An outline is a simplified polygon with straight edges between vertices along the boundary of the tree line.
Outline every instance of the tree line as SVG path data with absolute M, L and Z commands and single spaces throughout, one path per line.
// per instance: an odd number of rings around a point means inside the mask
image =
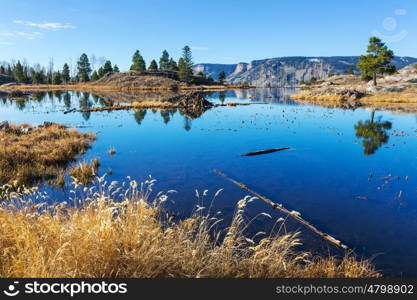
M 107 74 L 120 72 L 119 67 L 108 60 L 101 66 L 97 70 L 93 70 L 89 58 L 84 52 L 77 61 L 75 75 L 71 76 L 70 68 L 67 62 L 63 65 L 62 69 L 54 70 L 53 65 L 48 68 L 43 67 L 38 64 L 30 66 L 25 62 L 17 61 L 17 63 L 6 63 L 0 64 L 0 74 L 11 76 L 17 83 L 38 84 L 66 84 L 73 83 L 94 81 L 98 80 Z M 130 70 L 135 71 L 160 71 L 175 72 L 179 80 L 188 83 L 192 83 L 195 79 L 193 72 L 193 61 L 191 49 L 188 45 L 182 48 L 182 54 L 178 61 L 175 61 L 165 49 L 158 62 L 154 59 L 147 65 L 139 50 L 136 50 L 133 55 Z M 206 77 L 205 73 L 199 72 L 198 76 L 209 82 L 215 82 L 211 76 Z M 227 76 L 223 71 L 219 75 L 219 80 L 222 84 Z

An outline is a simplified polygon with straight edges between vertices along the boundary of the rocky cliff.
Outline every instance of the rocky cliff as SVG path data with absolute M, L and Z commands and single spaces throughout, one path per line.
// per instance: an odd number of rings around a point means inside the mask
M 275 87 L 292 86 L 297 85 L 303 81 L 308 82 L 313 76 L 317 79 L 324 79 L 331 75 L 346 74 L 350 66 L 354 69 L 354 72 L 358 72 L 356 68 L 359 58 L 358 56 L 337 56 L 333 57 L 289 57 L 273 58 L 261 60 L 256 60 L 249 63 L 241 63 L 233 65 L 209 64 L 198 64 L 193 68 L 196 73 L 200 71 L 212 76 L 216 79 L 219 72 L 223 70 L 226 74 L 228 82 L 233 84 L 248 83 L 260 87 L 270 86 Z M 412 63 L 417 63 L 417 58 L 407 57 L 395 57 L 393 63 L 398 69 L 402 68 Z

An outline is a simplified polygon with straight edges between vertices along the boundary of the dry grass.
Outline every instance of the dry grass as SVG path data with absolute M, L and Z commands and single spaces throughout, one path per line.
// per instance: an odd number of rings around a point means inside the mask
M 357 261 L 351 256 L 347 256 L 342 259 L 314 257 L 307 253 L 293 250 L 300 242 L 298 234 L 288 234 L 284 233 L 267 235 L 259 233 L 257 238 L 244 237 L 245 229 L 253 221 L 247 221 L 244 212 L 247 205 L 255 199 L 248 197 L 239 201 L 231 225 L 223 232 L 216 232 L 217 225 L 221 221 L 218 214 L 211 216 L 203 212 L 211 209 L 198 206 L 191 217 L 182 221 L 175 222 L 163 213 L 163 204 L 168 195 L 159 193 L 154 200 L 150 201 L 150 192 L 154 181 L 147 181 L 138 191 L 136 182 L 130 182 L 129 188 L 124 191 L 118 183 L 112 182 L 108 187 L 101 177 L 98 188 L 90 188 L 87 193 L 70 200 L 76 205 L 56 204 L 49 207 L 32 204 L 30 196 L 15 195 L 13 201 L 5 203 L 0 207 L 0 277 L 143 277 L 147 278 L 162 277 L 243 277 L 254 278 L 277 277 L 376 277 L 380 276 L 368 261 Z M 78 195 L 79 188 L 73 194 Z M 265 213 L 259 217 L 268 217 Z
M 93 181 L 97 174 L 98 169 L 100 165 L 100 163 L 98 159 L 94 159 L 89 163 L 85 161 L 78 164 L 69 170 L 69 173 L 75 180 L 84 185 L 87 185 Z
M 61 125 L 53 124 L 43 127 L 35 127 L 23 124 L 24 125 L 12 125 L 6 130 L 0 130 L 0 184 L 11 184 L 15 186 L 34 183 L 39 180 L 55 178 L 62 169 L 66 167 L 68 163 L 74 160 L 78 154 L 83 153 L 90 147 L 95 138 L 93 134 L 83 134 L 79 133 L 74 129 L 68 129 Z

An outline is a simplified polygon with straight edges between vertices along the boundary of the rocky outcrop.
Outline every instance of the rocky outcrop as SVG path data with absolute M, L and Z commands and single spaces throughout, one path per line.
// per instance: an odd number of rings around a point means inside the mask
M 331 75 L 346 74 L 351 66 L 357 75 L 358 71 L 356 68 L 359 58 L 358 56 L 336 56 L 334 57 L 283 57 L 252 61 L 250 64 L 246 63 L 242 63 L 231 65 L 199 64 L 195 66 L 195 71 L 198 70 L 210 75 L 222 71 L 219 69 L 228 66 L 226 73 L 228 82 L 234 84 L 239 84 L 248 83 L 260 87 L 270 86 L 275 87 L 296 86 L 303 82 L 309 82 L 313 76 L 319 80 L 328 78 Z M 417 63 L 417 58 L 407 57 L 395 57 L 392 62 L 398 70 L 412 63 Z M 234 71 L 230 71 L 233 65 Z

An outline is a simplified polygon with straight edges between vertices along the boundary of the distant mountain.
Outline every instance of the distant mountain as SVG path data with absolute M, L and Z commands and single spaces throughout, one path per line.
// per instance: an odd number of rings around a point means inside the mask
M 212 75 L 213 79 L 218 80 L 218 76 L 221 71 L 224 71 L 226 75 L 227 76 L 234 72 L 236 68 L 237 64 L 198 64 L 194 65 L 194 74 L 198 74 L 199 72 L 203 72 L 207 77 Z
M 250 63 L 240 63 L 232 65 L 212 64 L 198 64 L 193 67 L 196 74 L 200 71 L 217 79 L 218 73 L 223 70 L 226 74 L 228 82 L 237 84 L 246 82 L 256 86 L 263 87 L 270 84 L 272 86 L 293 86 L 298 84 L 303 81 L 308 82 L 313 76 L 317 79 L 324 79 L 333 74 L 346 74 L 351 65 L 355 73 L 359 72 L 356 68 L 359 58 L 358 56 L 335 56 L 333 57 L 284 57 L 259 60 L 255 60 Z M 395 57 L 392 62 L 398 69 L 402 68 L 413 63 L 417 63 L 417 58 L 409 57 Z

